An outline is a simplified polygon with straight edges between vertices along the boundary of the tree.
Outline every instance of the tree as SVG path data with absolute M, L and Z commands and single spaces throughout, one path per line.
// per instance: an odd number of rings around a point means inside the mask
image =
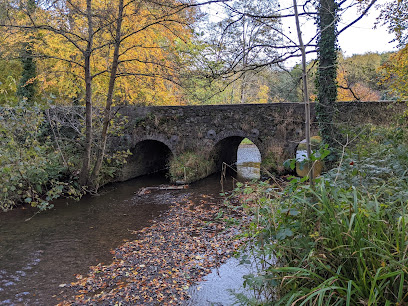
M 336 110 L 335 104 L 337 96 L 336 74 L 337 70 L 337 54 L 338 50 L 337 43 L 337 38 L 338 6 L 335 0 L 320 0 L 318 8 L 318 26 L 319 30 L 318 49 L 318 57 L 319 63 L 317 77 L 316 77 L 318 97 L 317 95 L 316 113 L 323 141 L 328 144 L 332 148 L 338 147 L 338 143 L 336 143 L 336 128 L 333 124 L 333 120 Z
M 21 68 L 21 62 L 17 60 L 0 60 L 0 106 L 6 105 L 14 105 L 17 103 L 17 99 L 16 95 L 18 80 L 21 75 L 22 66 Z
M 277 1 L 273 0 L 261 0 L 253 1 L 242 0 L 235 1 L 228 5 L 227 17 L 218 24 L 220 31 L 220 41 L 218 42 L 220 51 L 218 56 L 224 60 L 227 70 L 241 70 L 239 82 L 240 82 L 240 103 L 244 103 L 248 100 L 247 91 L 251 84 L 253 79 L 254 73 L 248 73 L 247 69 L 256 66 L 260 66 L 268 61 L 276 59 L 276 51 L 268 47 L 278 41 L 277 32 L 270 29 L 279 29 L 278 18 L 251 18 L 249 14 L 259 15 L 260 13 L 265 14 L 274 14 L 277 10 Z
M 302 75 L 301 68 L 297 65 L 289 70 L 285 69 L 275 68 L 269 70 L 268 78 L 268 82 L 270 97 L 270 102 L 295 102 L 302 101 L 302 92 L 301 83 Z M 310 82 L 307 83 L 310 84 Z
M 384 66 L 386 73 L 384 80 L 391 88 L 391 89 L 399 99 L 408 99 L 408 79 L 407 75 L 408 69 L 408 5 L 407 1 L 391 0 L 382 7 L 380 19 L 383 23 L 389 27 L 389 31 L 395 34 L 395 39 L 398 41 L 400 49 L 397 53 L 390 56 L 389 61 L 384 64 Z
M 31 104 L 33 100 L 36 92 L 37 82 L 36 78 L 37 74 L 36 68 L 36 64 L 33 58 L 33 37 L 29 30 L 27 33 L 27 41 L 23 42 L 20 57 L 21 63 L 22 61 L 23 71 L 22 76 L 21 76 L 17 91 L 17 95 L 22 99 L 27 99 Z M 26 9 L 29 14 L 32 15 L 34 14 L 36 7 L 35 0 L 26 0 Z
M 21 57 L 22 66 L 23 70 L 18 86 L 17 91 L 17 95 L 22 99 L 26 99 L 31 102 L 33 101 L 36 92 L 37 82 L 36 78 L 37 74 L 36 69 L 36 64 L 33 58 L 33 49 L 32 43 L 26 41 L 23 45 L 20 57 Z
M 98 184 L 97 179 L 105 149 L 107 130 L 111 118 L 110 110 L 113 103 L 113 99 L 117 78 L 128 77 L 146 77 L 176 81 L 172 79 L 176 66 L 170 63 L 176 62 L 171 55 L 172 48 L 177 39 L 182 39 L 188 36 L 187 25 L 193 16 L 186 12 L 188 6 L 175 2 L 142 2 L 131 0 L 120 0 L 109 2 L 102 2 L 94 0 L 60 0 L 38 4 L 38 9 L 33 13 L 26 9 L 22 15 L 18 3 L 10 3 L 5 0 L 1 3 L 10 13 L 11 18 L 3 19 L 1 26 L 5 28 L 17 28 L 23 30 L 29 29 L 38 33 L 43 37 L 42 43 L 37 45 L 37 57 L 43 57 L 69 66 L 83 82 L 85 90 L 84 96 L 86 113 L 85 118 L 85 142 L 83 160 L 80 175 L 80 183 L 84 185 L 93 185 L 97 190 Z M 90 181 L 91 160 L 94 142 L 94 133 L 92 124 L 94 99 L 105 99 L 105 109 L 102 133 L 98 143 L 99 147 L 96 166 Z M 30 25 L 23 25 L 18 21 L 22 16 Z M 164 59 L 151 56 L 160 53 L 167 55 Z M 151 45 L 146 38 L 151 36 L 155 38 Z M 52 46 L 50 42 L 59 42 Z
M 296 0 L 293 0 L 294 14 L 295 12 L 296 28 L 299 42 L 299 46 L 302 56 L 302 71 L 303 95 L 303 99 L 305 106 L 305 129 L 306 145 L 307 159 L 310 160 L 312 155 L 311 147 L 310 124 L 311 120 L 310 105 L 307 82 L 307 74 L 306 53 L 306 49 L 303 40 L 302 33 L 300 27 L 298 8 Z M 314 169 L 313 164 L 310 168 L 310 177 L 309 181 L 311 187 L 313 187 Z
M 386 72 L 383 82 L 387 84 L 395 95 L 396 98 L 403 100 L 408 100 L 408 44 L 396 53 L 390 56 L 389 61 L 384 64 L 383 66 Z
M 390 32 L 394 33 L 396 37 L 395 38 L 398 42 L 400 47 L 404 47 L 408 42 L 408 5 L 407 1 L 399 0 L 391 0 L 384 4 L 381 8 L 381 14 L 379 18 L 383 23 L 388 26 Z

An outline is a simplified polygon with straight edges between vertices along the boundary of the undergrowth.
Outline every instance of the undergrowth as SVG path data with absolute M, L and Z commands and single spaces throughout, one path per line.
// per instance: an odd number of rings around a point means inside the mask
M 64 195 L 76 198 L 81 195 L 81 191 L 75 180 L 71 176 L 67 165 L 62 162 L 63 155 L 52 138 L 47 132 L 43 110 L 36 106 L 28 107 L 23 102 L 12 108 L 0 108 L 0 209 L 6 211 L 22 203 L 26 203 L 42 211 L 53 207 L 52 200 Z
M 313 190 L 303 179 L 293 178 L 285 188 L 265 182 L 242 184 L 234 191 L 234 197 L 240 197 L 243 207 L 253 218 L 242 223 L 245 228 L 242 234 L 250 239 L 247 247 L 262 264 L 259 272 L 246 276 L 244 285 L 257 293 L 252 297 L 237 296 L 242 304 L 257 305 L 406 305 L 408 301 L 408 144 L 406 131 L 400 128 L 388 129 L 370 128 L 361 141 L 345 151 L 340 165 L 317 179 Z
M 210 157 L 210 159 L 199 153 L 191 152 L 188 151 L 173 157 L 169 163 L 169 174 L 171 182 L 181 181 L 185 183 L 189 183 L 198 180 L 207 176 L 213 171 L 215 167 L 214 162 Z

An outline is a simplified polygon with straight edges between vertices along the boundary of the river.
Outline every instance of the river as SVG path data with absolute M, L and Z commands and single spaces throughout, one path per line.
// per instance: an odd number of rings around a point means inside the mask
M 219 195 L 221 191 L 220 174 L 211 176 L 192 185 L 187 190 L 167 190 L 138 196 L 137 192 L 140 188 L 168 183 L 163 175 L 145 176 L 122 183 L 110 185 L 102 190 L 99 196 L 85 196 L 80 201 L 66 200 L 56 201 L 54 209 L 33 216 L 36 210 L 29 208 L 19 208 L 6 213 L 0 213 L 0 305 L 52 305 L 57 303 L 61 295 L 67 290 L 63 285 L 75 281 L 75 274 L 86 274 L 91 266 L 100 263 L 109 263 L 112 259 L 111 250 L 117 247 L 125 241 L 137 238 L 133 232 L 146 227 L 168 209 L 170 205 L 187 196 L 191 199 L 198 198 L 203 194 L 221 200 Z M 193 299 L 200 300 L 200 294 L 197 290 Z M 231 190 L 231 182 L 222 187 Z M 235 273 L 230 271 L 228 277 Z

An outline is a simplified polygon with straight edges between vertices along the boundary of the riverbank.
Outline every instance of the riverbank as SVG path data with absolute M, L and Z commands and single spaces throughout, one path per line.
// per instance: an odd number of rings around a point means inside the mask
M 65 294 L 59 297 L 61 301 L 59 305 L 84 304 L 114 304 L 119 303 L 135 305 L 164 305 L 181 304 L 188 299 L 187 289 L 193 284 L 198 282 L 214 268 L 219 266 L 229 258 L 238 248 L 242 241 L 232 239 L 238 234 L 238 226 L 228 226 L 229 214 L 237 214 L 207 196 L 203 195 L 198 204 L 192 202 L 187 198 L 179 203 L 174 205 L 159 219 L 154 221 L 152 225 L 136 232 L 138 239 L 126 243 L 116 249 L 113 253 L 114 257 L 111 264 L 92 266 L 88 275 L 77 275 L 77 281 L 68 285 L 61 284 L 61 287 L 69 287 Z M 73 292 L 72 297 L 67 294 Z
M 408 136 L 405 128 L 381 129 L 368 126 L 364 132 L 359 133 L 360 139 L 352 146 L 345 149 L 337 167 L 329 170 L 316 180 L 313 187 L 298 178 L 293 178 L 284 189 L 276 189 L 264 182 L 245 184 L 234 190 L 234 196 L 239 198 L 247 214 L 253 217 L 249 224 L 243 224 L 242 230 L 250 242 L 247 246 L 255 258 L 264 261 L 262 269 L 246 277 L 246 287 L 261 294 L 245 304 L 262 305 L 408 305 L 408 246 Z

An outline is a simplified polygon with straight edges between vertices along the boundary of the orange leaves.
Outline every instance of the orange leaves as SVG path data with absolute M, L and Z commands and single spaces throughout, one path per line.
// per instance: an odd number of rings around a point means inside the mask
M 80 304 L 112 304 L 119 303 L 137 305 L 168 305 L 177 304 L 188 298 L 187 291 L 191 284 L 198 281 L 214 267 L 219 265 L 229 257 L 231 253 L 239 247 L 239 243 L 229 243 L 236 233 L 234 228 L 223 230 L 225 224 L 214 219 L 220 209 L 219 205 L 208 204 L 196 205 L 187 202 L 173 206 L 167 214 L 159 221 L 153 222 L 152 226 L 137 232 L 138 240 L 130 241 L 115 250 L 114 262 L 106 266 L 100 265 L 92 267 L 88 276 L 78 280 L 72 287 L 79 293 L 69 303 Z
M 337 95 L 337 100 L 340 101 L 377 101 L 381 99 L 380 94 L 376 91 L 370 88 L 366 85 L 360 82 L 354 83 L 350 82 L 348 77 L 348 73 L 340 66 L 337 73 L 337 82 L 338 86 Z

